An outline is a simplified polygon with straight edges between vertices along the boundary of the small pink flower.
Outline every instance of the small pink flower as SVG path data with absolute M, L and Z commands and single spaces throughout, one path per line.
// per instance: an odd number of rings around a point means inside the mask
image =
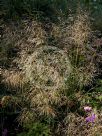
M 88 106 L 85 106 L 84 109 L 87 113 L 88 112 L 92 110 L 92 107 Z
M 90 122 L 94 123 L 92 122 L 95 122 L 96 116 L 93 112 L 92 115 L 87 117 L 86 118 L 86 122 L 90 123 L 88 122 Z

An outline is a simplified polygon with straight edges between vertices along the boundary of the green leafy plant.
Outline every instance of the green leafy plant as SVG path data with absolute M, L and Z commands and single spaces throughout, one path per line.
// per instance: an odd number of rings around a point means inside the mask
M 25 127 L 26 130 L 27 128 L 27 132 L 24 132 L 18 135 L 19 136 L 51 136 L 51 133 L 49 127 L 43 123 L 37 122 L 32 124 L 27 124 Z

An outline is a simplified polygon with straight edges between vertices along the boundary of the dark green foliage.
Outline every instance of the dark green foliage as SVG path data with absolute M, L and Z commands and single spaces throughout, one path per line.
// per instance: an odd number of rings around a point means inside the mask
M 27 124 L 25 127 L 26 130 L 27 128 L 27 132 L 24 132 L 18 135 L 19 136 L 51 136 L 51 133 L 49 127 L 43 123 L 37 122 L 32 124 Z
M 94 30 L 95 29 L 97 29 L 102 31 L 102 0 L 95 0 L 97 1 L 93 0 L 84 0 L 85 4 L 86 5 L 82 5 L 90 12 L 91 16 L 92 17 L 93 17 Z M 83 3 L 83 0 L 80 1 Z
M 57 21 L 59 17 L 69 16 L 67 15 L 70 14 L 74 14 L 79 6 L 80 6 L 85 9 L 89 10 L 90 13 L 94 20 L 93 22 L 94 22 L 95 27 L 102 30 L 102 24 L 101 26 L 102 19 L 101 21 L 102 11 L 102 1 L 100 0 L 96 1 L 92 0 L 81 0 L 78 2 L 76 2 L 76 0 L 57 0 L 1 0 L 0 5 L 1 6 L 0 11 L 0 15 L 3 17 L 15 19 L 17 19 L 21 17 L 29 16 L 29 15 L 37 18 L 44 19 L 46 17 L 48 17 L 54 21 Z M 98 21 L 95 21 L 96 20 Z
M 2 65 L 3 66 L 7 66 L 7 68 L 10 63 L 10 59 L 9 61 L 10 57 L 9 55 L 8 57 L 11 47 L 13 46 L 11 45 L 0 44 L 0 67 Z
M 41 15 L 46 16 L 47 16 L 51 18 L 59 14 L 66 11 L 67 7 L 67 0 L 64 0 L 63 2 L 60 0 L 55 1 L 51 0 L 4 0 L 6 1 L 2 0 L 1 0 L 1 4 L 0 4 L 2 8 L 1 9 L 1 13 L 5 15 L 8 18 L 16 18 L 20 17 L 25 14 L 27 15 L 27 14 L 31 16 L 38 15 L 43 16 Z M 52 15 L 53 13 L 53 16 Z
M 98 79 L 96 83 L 95 92 L 100 92 L 101 94 L 102 90 L 102 79 Z

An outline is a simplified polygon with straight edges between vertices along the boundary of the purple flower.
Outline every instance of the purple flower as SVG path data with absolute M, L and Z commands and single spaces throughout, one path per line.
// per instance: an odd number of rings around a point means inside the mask
M 94 123 L 92 122 L 95 122 L 96 116 L 93 112 L 92 115 L 87 117 L 86 118 L 86 122 L 90 123 L 88 122 L 90 122 Z
M 2 136 L 7 136 L 8 130 L 5 128 L 2 133 Z
M 87 113 L 88 112 L 92 110 L 92 107 L 88 106 L 85 106 L 84 109 Z

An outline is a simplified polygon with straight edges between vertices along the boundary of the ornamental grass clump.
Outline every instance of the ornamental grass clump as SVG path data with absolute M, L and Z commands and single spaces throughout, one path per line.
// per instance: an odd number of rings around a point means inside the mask
M 43 46 L 45 47 L 38 48 L 38 49 L 34 51 L 34 53 L 27 58 L 24 63 L 25 63 L 23 69 L 24 67 L 25 76 L 28 81 L 35 86 L 42 89 L 49 90 L 54 90 L 63 88 L 64 84 L 64 81 L 69 77 L 72 70 L 71 65 L 66 53 L 65 53 L 61 50 L 55 47 L 49 46 Z
M 78 12 L 77 10 L 76 16 L 73 17 L 73 21 L 71 22 L 68 20 L 64 21 L 63 20 L 59 26 L 53 25 L 52 30 L 51 36 L 55 38 L 56 47 L 57 46 L 63 49 L 68 55 L 74 70 L 74 78 L 75 76 L 78 80 L 78 84 L 83 87 L 92 84 L 92 82 L 95 76 L 96 72 L 96 65 L 94 61 L 95 60 L 96 50 L 93 49 L 93 46 L 91 42 L 90 41 L 93 37 L 93 35 L 91 31 L 91 25 L 88 12 L 83 11 L 79 6 Z
M 7 89 L 13 89 L 11 90 L 15 89 L 16 90 L 21 90 L 19 89 L 23 88 L 24 81 L 23 74 L 19 71 L 15 71 L 11 70 L 13 71 L 7 70 L 3 70 L 3 72 L 2 77 L 3 75 L 2 83 L 4 83 L 6 85 Z
M 69 26 L 68 28 L 66 25 L 66 30 L 64 27 L 64 33 L 63 31 L 64 39 L 66 39 L 62 42 L 66 41 L 66 48 L 68 51 L 69 57 L 73 66 L 74 66 L 76 75 L 77 76 L 79 80 L 79 84 L 82 86 L 89 86 L 87 85 L 92 84 L 92 82 L 95 76 L 96 72 L 96 66 L 94 62 L 96 51 L 96 49 L 93 54 L 93 48 L 91 43 L 90 40 L 93 36 L 91 32 L 91 25 L 88 13 L 83 11 L 79 8 L 78 12 L 77 13 L 74 21 Z
M 33 54 L 32 54 L 25 60 L 24 64 L 23 69 L 25 76 L 26 82 L 29 82 L 30 86 L 32 86 L 30 90 L 27 93 L 27 95 L 26 100 L 29 101 L 30 105 L 30 107 L 35 109 L 39 114 L 40 115 L 45 115 L 54 117 L 56 116 L 56 112 L 55 105 L 57 106 L 58 104 L 60 107 L 63 97 L 65 100 L 65 96 L 64 93 L 62 93 L 65 88 L 65 82 L 68 77 L 70 77 L 71 71 L 72 73 L 72 68 L 69 60 L 66 53 L 56 47 L 48 46 L 43 46 L 45 47 L 41 47 L 35 50 Z
M 11 22 L 8 24 L 5 23 L 3 27 L 3 35 L 1 39 L 0 48 L 0 66 L 2 63 L 8 66 L 9 65 L 12 63 L 13 66 L 13 64 L 20 65 L 20 60 L 24 61 L 28 54 L 33 52 L 37 46 L 38 47 L 47 44 L 46 41 L 46 33 L 44 29 L 42 27 L 42 23 L 41 23 L 34 19 L 30 20 L 31 19 L 22 19 L 21 21 L 17 21 L 15 25 L 15 22 Z M 7 62 L 5 61 L 8 60 Z M 8 64 L 6 63 L 9 62 Z

